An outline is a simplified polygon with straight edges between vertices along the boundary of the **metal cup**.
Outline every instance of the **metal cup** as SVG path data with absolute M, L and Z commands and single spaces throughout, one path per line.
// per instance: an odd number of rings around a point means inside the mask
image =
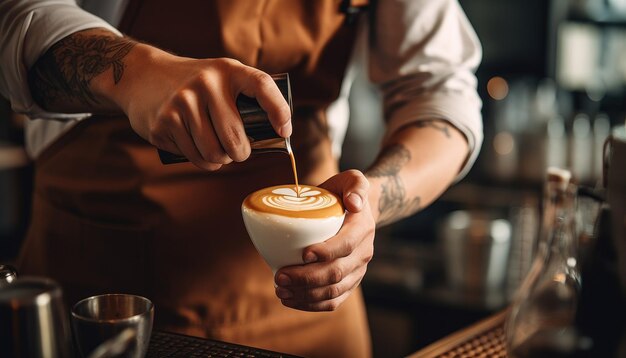
M 62 291 L 59 285 L 50 279 L 34 277 L 22 277 L 0 289 L 0 357 L 12 357 L 16 358 L 27 357 L 49 357 L 53 358 L 70 356 L 71 338 L 68 321 L 67 312 L 63 303 Z
M 445 256 L 446 274 L 448 282 L 452 287 L 478 291 L 501 288 L 505 281 L 511 240 L 511 226 L 508 220 L 502 219 L 491 213 L 485 212 L 471 212 L 462 210 L 450 213 L 445 219 L 440 227 L 439 234 L 442 241 Z
M 154 314 L 154 304 L 148 299 L 140 296 L 127 294 L 107 294 L 87 298 L 76 303 L 72 309 L 72 323 L 75 341 L 79 354 L 83 357 L 101 357 L 100 350 L 104 347 L 115 347 L 111 343 L 120 339 L 125 346 L 114 356 L 120 356 L 132 358 L 141 358 L 146 355 L 151 334 Z
M 281 152 L 287 153 L 291 150 L 288 140 L 279 136 L 273 128 L 266 113 L 262 108 L 256 99 L 240 94 L 236 100 L 236 105 L 244 126 L 244 130 L 250 142 L 252 153 Z M 272 77 L 293 112 L 290 82 L 288 73 L 274 74 Z M 171 164 L 175 163 L 188 162 L 188 159 L 181 155 L 174 154 L 160 149 L 158 151 L 160 159 L 163 164 Z

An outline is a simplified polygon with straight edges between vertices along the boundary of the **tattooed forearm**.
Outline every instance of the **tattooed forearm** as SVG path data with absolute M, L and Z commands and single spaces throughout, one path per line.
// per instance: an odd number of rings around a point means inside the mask
M 396 176 L 388 177 L 388 180 L 382 184 L 382 191 L 379 203 L 379 224 L 384 225 L 408 216 L 418 211 L 421 203 L 420 197 L 415 197 L 411 199 L 406 198 L 405 190 L 401 180 Z
M 403 145 L 395 144 L 385 149 L 380 155 L 372 167 L 366 171 L 366 175 L 370 177 L 383 179 L 381 195 L 379 201 L 379 224 L 386 224 L 396 220 L 410 215 L 419 210 L 420 204 L 420 197 L 407 198 L 405 187 L 399 174 L 404 165 L 410 161 L 411 157 L 410 153 Z
M 414 123 L 412 125 L 419 128 L 423 128 L 428 127 L 433 128 L 441 132 L 445 135 L 446 138 L 451 138 L 450 129 L 450 124 L 441 120 L 435 119 L 430 119 L 426 120 L 422 120 Z
M 376 161 L 367 171 L 367 175 L 374 177 L 384 177 L 397 175 L 404 165 L 409 162 L 411 158 L 410 153 L 402 144 L 395 144 L 384 149 L 379 155 Z
M 83 106 L 87 108 L 97 105 L 99 101 L 90 90 L 89 85 L 93 78 L 112 68 L 113 81 L 116 85 L 122 79 L 124 72 L 124 58 L 137 43 L 126 38 L 120 38 L 103 30 L 88 30 L 71 34 L 55 44 L 41 57 L 29 71 L 29 84 L 34 100 L 44 108 L 50 110 L 58 106 Z

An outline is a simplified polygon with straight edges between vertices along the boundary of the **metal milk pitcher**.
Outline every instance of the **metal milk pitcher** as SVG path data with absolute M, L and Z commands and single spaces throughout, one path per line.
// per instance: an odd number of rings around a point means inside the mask
M 20 358 L 25 357 L 44 358 L 71 357 L 72 351 L 71 334 L 69 328 L 69 317 L 64 305 L 61 287 L 54 281 L 46 278 L 34 277 L 21 277 L 14 281 L 0 286 L 0 357 L 9 357 Z

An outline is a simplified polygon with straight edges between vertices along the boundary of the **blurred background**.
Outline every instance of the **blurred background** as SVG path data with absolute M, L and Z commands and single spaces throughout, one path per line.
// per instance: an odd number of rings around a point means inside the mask
M 376 357 L 402 356 L 504 308 L 529 266 L 533 253 L 539 222 L 542 180 L 547 166 L 554 165 L 571 169 L 578 183 L 591 187 L 600 185 L 602 177 L 602 146 L 612 127 L 624 123 L 626 116 L 626 0 L 460 0 L 482 43 L 484 55 L 478 73 L 478 88 L 482 99 L 485 136 L 480 157 L 466 178 L 452 187 L 435 203 L 418 214 L 378 231 L 375 257 L 363 283 Z M 22 117 L 11 113 L 7 102 L 0 102 L 0 261 L 9 261 L 15 257 L 27 225 L 32 184 L 32 167 L 23 150 Z M 367 74 L 362 70 L 351 93 L 351 118 L 341 160 L 342 168 L 365 169 L 374 159 L 383 129 L 375 89 L 367 81 Z
M 374 343 L 375 357 L 401 356 L 414 351 L 478 320 L 503 309 L 527 271 L 533 256 L 540 223 L 542 186 L 546 168 L 552 165 L 570 169 L 579 184 L 593 188 L 602 184 L 602 146 L 613 125 L 624 125 L 626 112 L 626 0 L 460 0 L 461 4 L 482 42 L 484 59 L 477 72 L 479 93 L 483 101 L 484 141 L 479 158 L 466 178 L 452 187 L 434 204 L 417 214 L 393 225 L 378 230 L 374 257 L 363 283 Z M 352 91 L 351 120 L 343 150 L 341 167 L 365 169 L 375 157 L 383 130 L 376 91 L 367 81 L 366 70 L 362 70 Z M 585 218 L 591 218 L 593 214 L 580 213 Z

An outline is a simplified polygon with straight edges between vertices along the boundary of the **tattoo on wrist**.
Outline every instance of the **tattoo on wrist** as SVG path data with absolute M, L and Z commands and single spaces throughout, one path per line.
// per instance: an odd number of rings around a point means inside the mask
M 433 128 L 441 132 L 445 135 L 446 138 L 451 138 L 450 130 L 450 126 L 447 122 L 437 119 L 430 119 L 426 120 L 422 120 L 414 123 L 412 125 L 419 128 L 423 128 L 428 127 Z
M 99 103 L 89 88 L 90 81 L 95 77 L 112 68 L 114 84 L 118 84 L 124 73 L 124 58 L 137 43 L 127 38 L 121 38 L 111 34 L 85 34 L 80 31 L 64 38 L 51 47 L 35 64 L 29 71 L 29 84 L 34 100 L 45 108 L 61 102 L 77 102 L 88 106 Z
M 421 201 L 420 197 L 406 198 L 406 190 L 402 181 L 399 175 L 400 170 L 410 161 L 411 157 L 410 153 L 402 144 L 395 144 L 383 150 L 373 166 L 365 172 L 368 177 L 383 178 L 381 195 L 379 201 L 379 224 L 385 224 L 408 216 L 419 210 Z

